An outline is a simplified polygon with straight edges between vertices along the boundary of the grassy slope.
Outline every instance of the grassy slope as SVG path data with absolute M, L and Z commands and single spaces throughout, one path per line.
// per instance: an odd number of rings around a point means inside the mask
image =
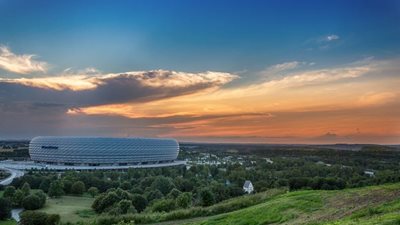
M 15 220 L 9 220 L 1 221 L 0 219 L 0 225 L 16 225 L 17 224 Z
M 75 222 L 87 219 L 91 217 L 91 205 L 94 200 L 93 198 L 81 197 L 67 196 L 63 196 L 60 198 L 52 199 L 48 199 L 46 203 L 45 207 L 37 211 L 41 211 L 52 214 L 60 214 L 62 222 Z
M 386 185 L 336 191 L 315 191 L 311 190 L 291 192 L 277 196 L 263 203 L 237 211 L 207 218 L 203 221 L 190 223 L 191 224 L 213 225 L 234 224 L 240 225 L 261 224 L 322 224 L 326 225 L 347 224 L 400 224 L 400 184 L 395 184 L 391 185 Z

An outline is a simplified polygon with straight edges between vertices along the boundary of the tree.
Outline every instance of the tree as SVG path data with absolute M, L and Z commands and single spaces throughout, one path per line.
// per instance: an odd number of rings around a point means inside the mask
M 132 203 L 135 208 L 138 212 L 142 212 L 147 206 L 148 202 L 147 202 L 146 198 L 145 198 L 141 195 L 137 194 L 133 194 L 132 199 Z
M 78 195 L 82 195 L 84 193 L 85 189 L 85 185 L 82 181 L 78 181 L 74 183 L 71 188 L 71 193 Z
M 64 194 L 63 185 L 63 184 L 60 180 L 56 180 L 52 182 L 51 181 L 49 189 L 48 194 L 50 197 L 57 197 L 55 198 L 59 197 Z
M 158 190 L 152 190 L 150 191 L 145 193 L 146 197 L 148 201 L 148 202 L 152 202 L 154 200 L 163 198 L 163 194 Z
M 183 208 L 189 208 L 192 203 L 192 194 L 189 192 L 186 192 L 182 193 L 177 197 L 176 202 L 178 207 Z
M 20 207 L 25 196 L 22 190 L 18 189 L 18 191 L 17 189 L 12 199 L 12 202 L 13 206 L 18 207 Z
M 92 208 L 98 213 L 100 213 L 104 211 L 108 208 L 114 205 L 115 203 L 120 201 L 121 200 L 118 196 L 114 191 L 110 191 L 110 192 L 98 196 L 95 200 L 92 205 Z
M 40 212 L 27 210 L 21 213 L 19 225 L 54 225 L 58 224 L 60 220 L 60 216 L 56 214 L 47 214 L 43 212 Z
M 5 198 L 0 198 L 0 220 L 4 220 L 9 218 L 11 215 L 11 204 L 9 200 Z
M 121 183 L 120 188 L 124 190 L 130 190 L 132 187 L 131 183 L 127 182 L 129 181 L 124 181 L 126 182 Z
M 39 189 L 43 190 L 43 192 L 48 192 L 49 186 L 50 188 L 50 183 L 51 183 L 50 179 L 46 178 L 44 178 L 41 182 L 39 186 Z
M 121 214 L 125 214 L 132 208 L 133 208 L 132 202 L 130 200 L 125 199 L 121 200 L 118 204 L 118 207 L 120 211 Z
M 204 189 L 200 192 L 201 204 L 203 206 L 209 206 L 215 203 L 215 197 L 213 193 L 208 189 Z
M 25 182 L 22 187 L 21 189 L 25 196 L 28 196 L 30 193 L 31 188 L 30 187 L 29 183 Z
M 40 202 L 40 206 L 41 204 L 40 208 L 41 208 L 45 205 L 47 197 L 45 193 L 41 190 L 40 190 L 35 193 L 33 194 L 35 195 L 39 198 Z
M 22 207 L 27 210 L 35 210 L 41 208 L 41 201 L 37 195 L 35 195 L 31 194 L 24 198 L 22 202 Z
M 94 187 L 90 187 L 88 190 L 88 193 L 93 197 L 95 197 L 99 192 L 98 188 Z
M 178 189 L 174 188 L 169 192 L 169 195 L 168 193 L 167 197 L 172 199 L 176 199 L 181 193 Z
M 15 187 L 13 186 L 7 186 L 4 191 L 3 196 L 5 198 L 11 199 L 14 195 L 16 191 Z
M 171 180 L 170 178 L 162 177 L 163 176 L 158 176 L 153 182 L 151 186 L 154 189 L 156 189 L 160 191 L 163 195 L 167 195 L 175 186 Z

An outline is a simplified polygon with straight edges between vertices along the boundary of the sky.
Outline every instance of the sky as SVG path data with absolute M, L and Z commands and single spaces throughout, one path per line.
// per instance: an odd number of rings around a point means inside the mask
M 280 0 L 272 1 L 176 0 L 98 1 L 36 1 L 0 0 L 0 139 L 25 139 L 46 135 L 75 135 L 129 137 L 169 137 L 184 142 L 216 142 L 314 144 L 349 143 L 400 144 L 400 2 L 395 0 L 311 1 Z

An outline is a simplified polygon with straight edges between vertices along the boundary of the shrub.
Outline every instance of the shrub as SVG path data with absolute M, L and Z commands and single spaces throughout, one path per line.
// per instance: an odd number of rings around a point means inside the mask
M 99 192 L 98 188 L 94 187 L 90 187 L 88 190 L 88 193 L 93 197 L 95 197 Z
M 56 214 L 47 214 L 43 212 L 40 212 L 27 210 L 21 213 L 21 219 L 19 223 L 21 225 L 54 225 L 58 224 L 60 220 L 60 216 Z
M 152 206 L 152 211 L 155 212 L 168 212 L 173 210 L 177 207 L 176 206 L 175 200 L 171 199 L 163 199 L 155 202 L 154 203 Z
M 177 206 L 181 208 L 187 208 L 191 206 L 192 202 L 192 194 L 189 192 L 185 192 L 183 193 L 182 193 L 177 197 L 176 202 Z
M 22 207 L 27 210 L 34 210 L 38 209 L 42 207 L 40 198 L 36 195 L 31 194 L 24 198 L 22 202 Z
M 78 181 L 74 183 L 71 187 L 71 193 L 77 195 L 82 195 L 85 191 L 85 185 L 82 181 Z

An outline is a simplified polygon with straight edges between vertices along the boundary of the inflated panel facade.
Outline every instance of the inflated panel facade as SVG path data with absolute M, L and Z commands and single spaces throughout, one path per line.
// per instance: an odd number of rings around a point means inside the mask
M 30 156 L 33 161 L 52 164 L 71 165 L 126 165 L 147 164 L 170 162 L 177 159 L 179 151 L 179 145 L 177 141 L 173 139 L 133 138 L 118 138 L 96 137 L 37 137 L 32 139 L 29 145 L 29 152 Z

